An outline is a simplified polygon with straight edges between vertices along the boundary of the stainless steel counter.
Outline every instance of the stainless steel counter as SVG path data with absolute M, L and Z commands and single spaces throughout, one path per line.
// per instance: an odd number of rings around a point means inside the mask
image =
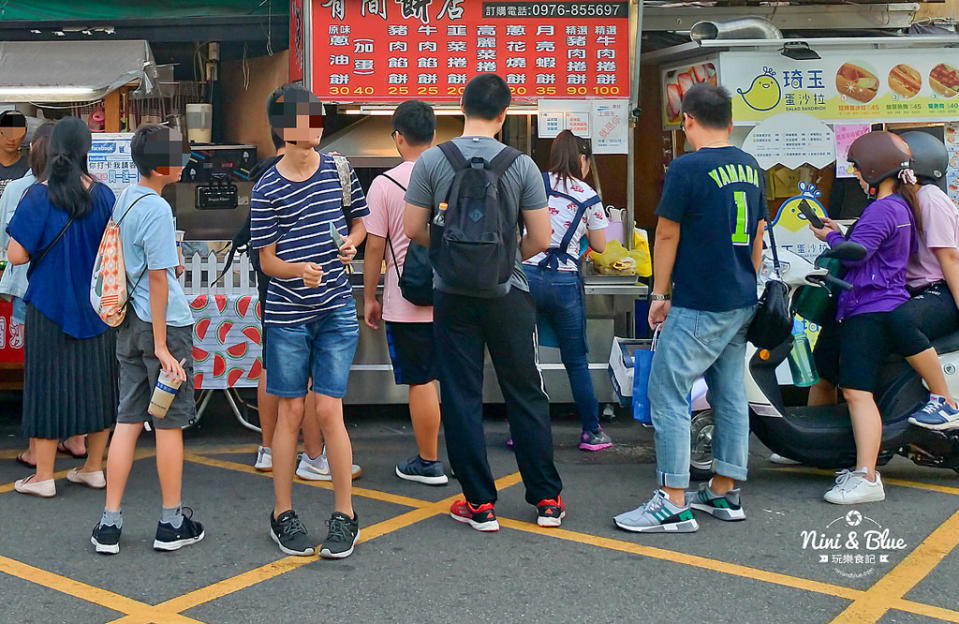
M 595 389 L 599 403 L 614 403 L 616 399 L 607 371 L 608 359 L 613 336 L 633 337 L 635 300 L 646 298 L 648 288 L 640 284 L 609 283 L 595 276 L 585 287 L 587 314 L 587 340 L 590 352 L 589 359 Z M 354 295 L 360 316 L 360 334 L 358 347 L 352 368 L 346 402 L 352 404 L 387 404 L 407 402 L 407 388 L 394 384 L 384 328 L 375 331 L 367 327 L 362 319 L 363 302 L 362 265 L 359 261 L 354 268 Z M 551 402 L 568 403 L 573 401 L 559 349 L 540 347 L 541 370 Z M 487 356 L 484 384 L 484 402 L 495 403 L 503 401 L 492 366 Z M 380 284 L 378 293 L 383 292 Z

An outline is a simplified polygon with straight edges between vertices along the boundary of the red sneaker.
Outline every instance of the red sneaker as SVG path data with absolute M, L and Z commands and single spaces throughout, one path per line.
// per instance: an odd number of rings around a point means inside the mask
M 540 501 L 537 505 L 538 516 L 537 519 L 537 525 L 544 527 L 559 527 L 566 515 L 566 506 L 559 495 L 554 499 L 545 499 Z
M 499 526 L 492 503 L 486 503 L 478 506 L 474 506 L 466 501 L 464 498 L 453 503 L 450 509 L 450 514 L 453 519 L 459 522 L 467 523 L 473 528 L 479 531 L 488 532 L 494 532 L 499 530 Z

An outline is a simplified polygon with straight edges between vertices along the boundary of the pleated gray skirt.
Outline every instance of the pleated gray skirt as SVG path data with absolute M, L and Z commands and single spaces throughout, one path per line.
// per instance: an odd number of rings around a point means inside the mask
M 33 306 L 28 304 L 25 329 L 25 372 L 23 400 L 23 433 L 28 437 L 64 439 L 70 436 L 97 432 L 112 426 L 116 420 L 118 397 L 118 363 L 116 357 L 116 332 L 112 328 L 94 338 L 78 339 L 70 336 Z

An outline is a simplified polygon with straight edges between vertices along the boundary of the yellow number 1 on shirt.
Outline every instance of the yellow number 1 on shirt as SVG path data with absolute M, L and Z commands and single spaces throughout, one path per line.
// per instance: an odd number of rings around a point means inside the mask
M 737 191 L 733 193 L 736 206 L 736 228 L 731 238 L 734 245 L 749 245 L 749 235 L 747 231 L 748 206 L 745 192 L 741 191 Z

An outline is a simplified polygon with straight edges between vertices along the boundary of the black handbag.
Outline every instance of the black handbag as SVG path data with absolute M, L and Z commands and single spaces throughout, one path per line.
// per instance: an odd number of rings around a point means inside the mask
M 769 234 L 775 272 L 775 277 L 768 280 L 758 303 L 756 314 L 747 332 L 747 340 L 759 349 L 770 349 L 778 346 L 790 340 L 793 323 L 793 317 L 790 306 L 788 286 L 783 282 L 781 268 L 772 227 L 767 224 L 766 230 Z

